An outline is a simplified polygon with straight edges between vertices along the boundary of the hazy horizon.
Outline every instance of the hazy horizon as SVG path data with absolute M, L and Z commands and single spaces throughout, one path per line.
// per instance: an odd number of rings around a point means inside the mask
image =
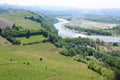
M 53 6 L 66 7 L 81 8 L 120 8 L 120 4 L 119 6 L 120 2 L 120 0 L 103 0 L 105 1 L 101 0 L 83 0 L 85 1 L 81 0 L 46 0 L 42 1 L 44 0 L 38 0 L 40 1 L 36 0 L 32 1 L 26 0 L 0 0 L 0 4 L 6 4 L 17 5 L 26 6 L 41 5 Z

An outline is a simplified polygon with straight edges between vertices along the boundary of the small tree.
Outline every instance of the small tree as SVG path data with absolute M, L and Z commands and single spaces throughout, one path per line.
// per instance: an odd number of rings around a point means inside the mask
M 30 31 L 28 29 L 26 36 L 26 38 L 29 38 L 30 36 Z
M 115 42 L 114 44 L 113 42 L 113 46 L 119 46 L 119 43 Z
M 2 29 L 0 27 L 0 35 L 2 33 Z
M 15 22 L 12 26 L 12 28 L 15 28 L 16 27 Z
M 44 58 L 40 58 L 40 61 L 44 60 L 42 59 Z
M 27 62 L 27 65 L 30 65 L 30 62 Z

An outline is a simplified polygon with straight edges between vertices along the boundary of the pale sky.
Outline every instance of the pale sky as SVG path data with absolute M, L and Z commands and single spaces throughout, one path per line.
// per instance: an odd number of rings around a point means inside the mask
M 26 6 L 31 5 L 42 5 L 57 6 L 72 7 L 85 8 L 120 8 L 120 0 L 0 0 L 0 4 L 9 4 L 22 5 Z

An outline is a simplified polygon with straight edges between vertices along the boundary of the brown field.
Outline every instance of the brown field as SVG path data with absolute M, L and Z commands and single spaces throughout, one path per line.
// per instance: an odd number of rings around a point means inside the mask
M 0 19 L 0 28 L 3 29 L 7 27 L 9 27 L 11 30 L 13 23 L 5 19 L 1 18 Z
M 99 28 L 106 29 L 111 28 L 115 26 L 117 26 L 117 24 L 105 23 L 96 22 L 92 21 L 84 20 L 73 20 L 69 22 L 68 25 L 79 27 L 86 28 Z
M 0 44 L 4 45 L 11 44 L 10 42 L 1 36 L 0 37 Z

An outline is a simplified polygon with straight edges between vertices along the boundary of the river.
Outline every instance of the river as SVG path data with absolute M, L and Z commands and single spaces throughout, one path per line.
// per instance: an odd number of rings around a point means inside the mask
M 98 35 L 92 36 L 94 35 L 87 35 L 79 33 L 74 32 L 70 30 L 68 30 L 64 28 L 64 24 L 68 23 L 70 22 L 66 20 L 61 18 L 57 18 L 59 22 L 54 24 L 55 28 L 58 30 L 58 34 L 63 37 L 67 37 L 74 38 L 78 37 L 87 38 L 95 39 L 99 39 L 105 42 L 120 42 L 120 37 L 106 36 Z

